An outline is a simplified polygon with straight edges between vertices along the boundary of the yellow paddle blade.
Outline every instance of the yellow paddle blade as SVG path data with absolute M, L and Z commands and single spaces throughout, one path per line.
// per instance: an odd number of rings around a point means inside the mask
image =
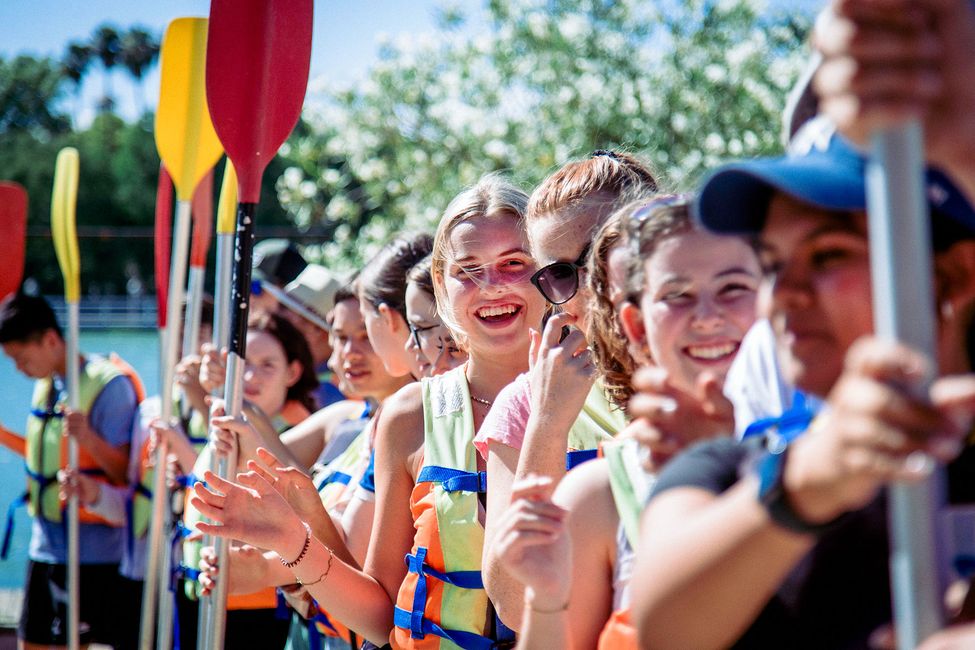
M 206 100 L 205 81 L 205 62 L 208 20 L 204 18 L 177 18 L 170 23 L 163 38 L 160 57 L 161 73 L 160 98 L 155 118 L 155 141 L 161 159 L 173 178 L 179 201 L 190 201 L 197 185 L 218 160 L 223 150 L 212 124 Z
M 225 171 L 223 176 L 219 200 L 217 218 L 217 234 L 230 234 L 234 232 L 236 219 L 238 181 L 232 162 L 227 157 Z
M 65 301 L 69 303 L 78 303 L 80 296 L 80 259 L 76 231 L 76 207 L 79 173 L 79 153 L 74 147 L 66 147 L 61 150 L 57 156 L 55 169 L 51 211 L 52 235 L 54 240 L 56 255 L 63 274 L 65 290 Z

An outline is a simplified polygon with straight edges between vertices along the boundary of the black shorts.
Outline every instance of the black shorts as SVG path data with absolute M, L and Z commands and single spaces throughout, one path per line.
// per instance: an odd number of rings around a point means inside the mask
M 24 603 L 18 628 L 18 638 L 26 642 L 43 645 L 67 645 L 67 619 L 68 593 L 65 565 L 29 561 L 28 565 Z M 117 564 L 88 564 L 80 566 L 80 640 L 82 644 L 95 642 L 111 645 L 115 644 L 118 611 L 119 577 Z

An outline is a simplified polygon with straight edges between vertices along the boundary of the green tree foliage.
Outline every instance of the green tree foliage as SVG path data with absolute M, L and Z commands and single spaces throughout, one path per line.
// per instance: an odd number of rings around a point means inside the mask
M 278 179 L 279 197 L 298 226 L 324 225 L 334 236 L 320 251 L 328 263 L 355 266 L 398 231 L 431 227 L 451 197 L 486 172 L 505 169 L 528 188 L 565 161 L 598 148 L 621 147 L 649 158 L 672 187 L 689 187 L 700 174 L 726 158 L 776 152 L 783 100 L 801 64 L 809 16 L 775 15 L 747 0 L 702 0 L 646 2 L 641 0 L 489 0 L 482 12 L 466 15 L 457 4 L 442 9 L 436 35 L 387 41 L 367 79 L 348 89 L 327 89 L 323 97 L 310 97 L 305 114 L 307 132 L 290 139 L 286 154 L 297 163 Z
M 30 134 L 38 138 L 43 138 L 68 131 L 70 127 L 69 118 L 58 110 L 57 105 L 63 91 L 63 76 L 58 64 L 47 58 L 38 59 L 28 56 L 18 56 L 11 60 L 0 59 L 0 134 Z

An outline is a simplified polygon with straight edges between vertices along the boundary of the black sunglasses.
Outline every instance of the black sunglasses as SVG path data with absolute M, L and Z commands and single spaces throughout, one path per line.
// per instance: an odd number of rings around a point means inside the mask
M 536 287 L 548 302 L 558 305 L 563 304 L 571 299 L 577 292 L 579 288 L 579 269 L 584 268 L 591 246 L 591 242 L 587 242 L 578 258 L 575 262 L 555 262 L 539 269 L 530 279 L 531 283 Z

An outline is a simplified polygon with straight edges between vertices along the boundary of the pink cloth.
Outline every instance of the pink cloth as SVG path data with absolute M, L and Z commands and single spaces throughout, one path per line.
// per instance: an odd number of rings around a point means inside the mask
M 474 439 L 474 445 L 486 461 L 489 442 L 497 442 L 519 450 L 523 445 L 528 419 L 531 412 L 531 401 L 530 386 L 527 375 L 522 373 L 500 391 Z

